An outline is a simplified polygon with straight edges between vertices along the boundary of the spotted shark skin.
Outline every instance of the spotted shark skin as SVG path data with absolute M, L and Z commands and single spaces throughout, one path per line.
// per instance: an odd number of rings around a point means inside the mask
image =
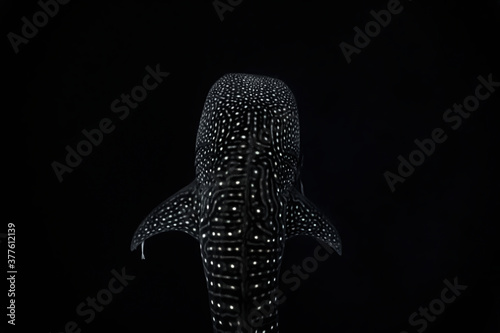
M 139 226 L 133 237 L 131 251 L 144 244 L 145 240 L 161 232 L 176 230 L 185 232 L 198 240 L 208 289 L 213 331 L 217 333 L 227 332 L 262 333 L 278 332 L 278 319 L 277 306 L 270 307 L 272 311 L 260 311 L 260 306 L 267 304 L 278 304 L 276 293 L 281 262 L 286 240 L 299 235 L 312 236 L 325 243 L 341 254 L 341 241 L 336 229 L 295 186 L 298 173 L 299 155 L 299 123 L 297 107 L 292 92 L 281 80 L 269 77 L 247 74 L 226 74 L 213 85 L 208 94 L 201 117 L 196 141 L 195 156 L 196 175 L 195 180 L 155 208 Z

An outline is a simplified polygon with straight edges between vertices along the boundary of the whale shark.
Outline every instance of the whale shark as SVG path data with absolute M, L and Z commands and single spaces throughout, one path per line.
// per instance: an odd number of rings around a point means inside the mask
M 144 260 L 144 242 L 149 238 L 165 231 L 182 231 L 192 236 L 199 242 L 201 258 L 207 285 L 213 332 L 258 332 L 265 333 L 278 332 L 278 306 L 271 307 L 272 311 L 262 312 L 259 307 L 263 304 L 277 304 L 278 279 L 286 240 L 299 235 L 311 236 L 342 254 L 341 239 L 336 229 L 327 217 L 322 213 L 306 198 L 297 182 L 301 162 L 298 111 L 294 95 L 284 82 L 276 78 L 253 74 L 231 73 L 224 75 L 215 82 L 208 92 L 201 116 L 195 144 L 195 180 L 155 207 L 140 224 L 132 238 L 131 247 L 133 252 L 140 244 Z

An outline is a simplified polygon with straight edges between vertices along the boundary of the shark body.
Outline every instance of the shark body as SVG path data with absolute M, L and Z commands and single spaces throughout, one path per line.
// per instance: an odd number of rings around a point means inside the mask
M 309 235 L 327 244 L 341 254 L 341 242 L 337 231 L 329 222 L 295 186 L 299 162 L 299 120 L 294 96 L 288 87 L 280 80 L 264 76 L 245 74 L 226 74 L 213 85 L 207 96 L 197 135 L 195 153 L 196 179 L 155 208 L 140 225 L 134 235 L 131 246 L 132 251 L 148 238 L 162 232 L 174 230 L 186 232 L 198 240 L 207 284 L 213 329 L 215 333 L 230 332 L 278 332 L 277 306 L 271 307 L 274 311 L 260 312 L 261 304 L 276 304 L 276 292 L 281 262 L 286 240 L 297 235 Z

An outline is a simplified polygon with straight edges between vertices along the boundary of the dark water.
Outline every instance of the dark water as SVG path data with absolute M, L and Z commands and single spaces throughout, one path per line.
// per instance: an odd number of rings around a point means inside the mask
M 38 15 L 38 32 L 25 28 L 26 39 L 12 43 L 12 32 L 22 38 L 22 27 L 42 8 L 34 1 L 17 5 L 10 1 L 0 4 L 4 39 L 4 147 L 6 214 L 0 233 L 7 233 L 8 222 L 16 225 L 16 330 L 34 325 L 42 332 L 118 332 L 155 331 L 176 332 L 211 332 L 208 298 L 197 242 L 181 232 L 164 233 L 147 241 L 145 262 L 140 260 L 140 252 L 128 251 L 134 229 L 152 208 L 194 178 L 194 145 L 199 118 L 208 89 L 225 72 L 262 74 L 279 78 L 293 90 L 299 109 L 303 163 L 301 174 L 305 194 L 334 221 L 343 241 L 343 256 L 331 255 L 326 261 L 312 261 L 318 242 L 308 238 L 295 238 L 286 244 L 280 288 L 286 298 L 279 307 L 281 332 L 453 332 L 459 330 L 482 333 L 498 333 L 500 313 L 500 267 L 498 263 L 498 112 L 499 108 L 498 33 L 499 1 L 483 1 L 472 6 L 454 2 L 404 1 L 400 3 L 356 1 L 328 6 L 321 2 L 290 1 L 274 3 L 244 0 L 220 19 L 212 3 L 129 1 L 116 5 L 73 1 L 52 9 L 53 17 Z M 358 26 L 363 32 L 368 23 L 370 36 L 359 36 L 349 63 L 339 45 L 344 42 L 353 50 Z M 389 171 L 395 180 L 392 189 L 383 173 Z M 84 155 L 65 160 L 69 150 Z M 0 237 L 2 251 L 7 252 L 7 238 Z M 10 303 L 4 285 L 5 308 Z M 384 16 L 388 4 L 394 14 Z M 376 23 L 372 10 L 385 27 Z

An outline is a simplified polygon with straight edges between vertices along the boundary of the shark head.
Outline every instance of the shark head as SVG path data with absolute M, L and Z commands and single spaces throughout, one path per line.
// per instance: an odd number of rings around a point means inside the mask
M 156 207 L 139 226 L 132 240 L 132 250 L 148 238 L 165 231 L 183 231 L 198 240 L 209 296 L 209 302 L 214 332 L 278 332 L 277 293 L 280 267 L 286 240 L 292 237 L 302 235 L 312 236 L 328 245 L 341 254 L 340 238 L 336 230 L 327 219 L 294 185 L 298 174 L 299 154 L 299 121 L 296 103 L 292 92 L 282 81 L 269 77 L 247 74 L 227 74 L 217 80 L 208 93 L 201 117 L 195 148 L 195 160 L 196 172 L 195 180 Z M 267 311 L 261 312 L 262 305 L 267 306 Z
M 283 185 L 291 184 L 294 180 L 298 162 L 300 141 L 298 112 L 294 96 L 285 83 L 280 80 L 271 77 L 248 74 L 233 73 L 224 75 L 212 87 L 208 93 L 201 118 L 196 143 L 196 156 L 195 160 L 197 179 L 200 184 L 210 184 L 211 177 L 219 172 L 230 158 L 229 154 L 239 154 L 240 158 L 260 149 L 270 157 L 271 162 L 276 163 L 276 170 Z

